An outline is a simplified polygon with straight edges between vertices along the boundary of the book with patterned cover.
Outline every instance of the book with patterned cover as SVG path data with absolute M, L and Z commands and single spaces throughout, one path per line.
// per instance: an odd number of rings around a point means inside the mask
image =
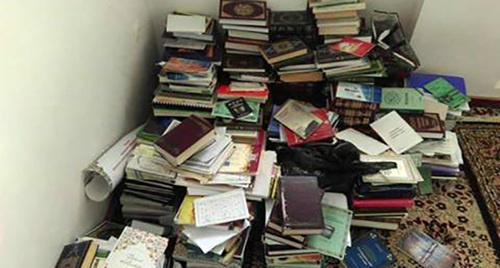
M 300 56 L 307 53 L 308 49 L 306 45 L 302 40 L 295 36 L 274 42 L 268 45 L 261 48 L 261 52 L 268 62 L 272 63 L 283 60 L 288 59 L 287 56 L 292 55 Z
M 371 231 L 360 238 L 353 243 L 352 247 L 347 247 L 346 254 L 342 263 L 346 268 L 381 268 L 390 267 L 396 260 L 395 256 L 390 251 L 382 239 L 380 235 L 375 232 Z
M 358 56 L 343 52 L 335 50 L 333 44 L 322 44 L 324 45 L 320 45 L 317 47 L 318 59 L 318 63 L 325 63 L 342 61 L 355 60 L 360 58 Z
M 439 114 L 435 113 L 425 113 L 421 115 L 415 114 L 401 114 L 401 116 L 416 132 L 420 134 L 425 133 L 429 134 L 434 133 L 441 135 L 444 137 L 445 133 L 445 129 L 443 121 L 440 120 Z
M 251 1 L 229 0 L 222 0 L 220 6 L 220 12 L 219 19 L 244 20 L 252 20 L 267 21 L 267 17 L 268 13 L 265 1 Z
M 210 72 L 210 71 L 213 66 L 212 62 L 208 62 L 195 60 L 172 57 L 163 65 L 160 75 L 163 75 L 168 72 L 192 73 L 196 74 L 201 73 L 206 73 Z

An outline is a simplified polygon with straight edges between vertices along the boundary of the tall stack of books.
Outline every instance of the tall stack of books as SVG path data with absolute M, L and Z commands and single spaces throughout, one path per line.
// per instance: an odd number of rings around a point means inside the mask
M 154 116 L 186 117 L 192 114 L 207 118 L 211 118 L 211 111 L 215 103 L 215 90 L 217 82 L 217 72 L 215 64 L 220 62 L 220 55 L 216 56 L 217 47 L 213 42 L 214 31 L 216 22 L 212 19 L 204 16 L 169 14 L 167 19 L 164 61 L 160 62 L 161 70 L 158 75 L 160 84 L 155 93 L 153 101 Z M 197 39 L 206 39 L 211 41 L 201 41 Z
M 384 170 L 376 174 L 364 176 L 361 180 L 357 182 L 354 192 L 353 204 L 354 214 L 351 224 L 357 227 L 371 228 L 391 230 L 396 230 L 399 226 L 400 221 L 407 216 L 408 211 L 413 205 L 413 200 L 416 194 L 417 188 L 417 184 L 424 181 L 411 155 L 389 156 L 375 156 L 361 155 L 361 162 L 390 162 L 395 163 L 396 167 Z
M 381 88 L 374 86 L 359 84 L 340 82 L 335 86 L 330 84 L 330 92 L 329 109 L 340 115 L 343 125 L 347 127 L 367 125 L 375 120 L 375 116 L 380 106 L 381 98 Z
M 351 36 L 356 35 L 359 33 L 361 25 L 361 21 L 358 14 L 358 11 L 366 9 L 366 3 L 362 0 L 309 0 L 309 5 L 315 17 L 319 35 L 326 36 Z
M 269 12 L 265 1 L 251 1 L 229 0 L 222 0 L 220 4 L 219 22 L 222 26 L 222 28 L 228 30 L 228 35 L 225 44 L 225 49 L 226 53 L 234 54 L 253 55 L 259 55 L 259 47 L 266 44 L 269 40 L 269 29 L 268 25 L 269 19 Z

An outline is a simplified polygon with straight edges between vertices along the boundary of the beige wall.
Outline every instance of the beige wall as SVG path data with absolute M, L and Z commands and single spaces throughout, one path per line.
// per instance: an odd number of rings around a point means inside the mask
M 445 0 L 433 1 L 427 0 L 424 5 L 412 39 L 412 43 L 423 65 L 421 71 L 464 76 L 466 81 L 468 94 L 500 97 L 500 54 L 498 49 L 500 42 L 500 32 L 497 28 L 500 24 L 500 1 L 492 1 L 481 0 L 477 1 L 463 0 Z

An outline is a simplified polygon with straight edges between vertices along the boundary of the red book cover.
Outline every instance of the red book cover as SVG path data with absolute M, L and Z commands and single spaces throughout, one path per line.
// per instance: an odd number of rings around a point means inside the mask
M 220 96 L 228 96 L 241 97 L 246 98 L 244 97 L 255 98 L 267 98 L 269 91 L 268 89 L 260 91 L 231 91 L 230 87 L 227 85 L 219 85 L 217 91 L 217 95 Z
M 310 136 L 305 139 L 303 139 L 297 135 L 292 131 L 285 127 L 284 129 L 284 133 L 286 137 L 287 143 L 290 146 L 296 146 L 323 140 L 329 139 L 334 137 L 334 133 L 333 129 L 330 125 L 326 111 L 323 109 L 319 109 L 313 112 L 313 113 L 324 121 Z
M 355 209 L 358 208 L 382 208 L 380 209 L 387 208 L 408 208 L 412 207 L 414 202 L 413 198 L 404 198 L 382 199 L 361 199 L 353 198 L 353 206 Z
M 359 40 L 352 38 L 347 37 L 345 38 L 344 38 L 340 41 L 333 44 L 332 45 L 333 49 L 338 51 L 343 52 L 354 55 L 360 57 L 362 57 L 369 53 L 375 46 L 373 43 L 370 43 Z
M 258 135 L 253 146 L 253 148 L 248 170 L 249 174 L 253 175 L 257 173 L 258 171 L 261 155 L 265 147 L 266 136 L 266 132 L 264 130 L 260 130 Z

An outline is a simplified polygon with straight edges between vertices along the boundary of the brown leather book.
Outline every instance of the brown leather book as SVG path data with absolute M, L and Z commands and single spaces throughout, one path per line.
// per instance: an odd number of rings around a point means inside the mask
M 281 204 L 283 221 L 282 220 L 283 228 L 282 235 L 300 235 L 321 234 L 324 228 L 324 223 L 321 205 L 321 193 L 317 183 L 317 177 L 295 176 L 286 176 L 281 178 L 280 193 L 280 200 Z
M 175 166 L 179 166 L 189 158 L 210 143 L 215 139 L 215 131 L 214 127 L 211 123 L 204 119 L 195 115 L 193 115 L 181 121 L 183 122 L 164 135 L 155 143 L 155 147 L 162 156 L 171 164 Z
M 401 116 L 418 134 L 424 138 L 433 139 L 441 139 L 445 137 L 445 131 L 444 121 L 440 120 L 439 114 L 435 113 L 425 113 L 421 115 L 417 114 L 401 114 Z

